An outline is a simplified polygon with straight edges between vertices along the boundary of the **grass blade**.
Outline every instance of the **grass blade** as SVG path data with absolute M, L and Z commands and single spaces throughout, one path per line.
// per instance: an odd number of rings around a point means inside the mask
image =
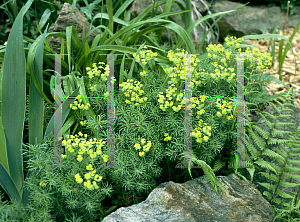
M 191 11 L 187 12 L 184 14 L 185 16 L 184 22 L 185 26 L 185 30 L 186 30 L 191 26 L 192 22 L 192 11 L 191 4 L 191 0 L 187 0 L 185 1 L 186 3 L 186 10 L 190 10 Z M 191 33 L 188 33 L 190 37 L 191 37 Z
M 106 2 L 107 10 L 109 17 L 109 23 L 108 27 L 111 32 L 113 32 L 113 22 L 114 24 L 113 15 L 113 7 L 112 0 L 107 0 Z
M 124 53 L 123 57 L 120 70 L 119 84 L 120 86 L 123 82 L 123 78 L 125 73 L 124 67 L 125 59 L 125 55 Z
M 163 13 L 170 12 L 172 6 L 173 0 L 167 0 L 167 1 L 163 10 Z M 163 29 L 160 29 L 157 33 L 158 39 L 162 39 L 161 38 L 163 32 Z M 165 18 L 167 21 L 168 17 L 168 16 L 166 16 Z M 187 13 L 189 13 L 188 11 Z
M 282 68 L 284 61 L 286 57 L 286 55 L 289 49 L 289 45 L 286 44 L 283 55 L 282 54 L 282 48 L 280 49 L 279 47 L 279 53 L 281 54 L 281 58 L 279 60 L 279 70 L 280 80 L 282 80 L 281 71 L 282 73 Z M 295 28 L 292 34 L 289 39 L 289 42 L 293 42 L 292 41 L 295 35 L 299 29 L 300 25 L 300 21 Z M 296 70 L 297 66 L 296 59 L 295 61 L 295 76 L 296 74 Z M 281 41 L 283 41 L 282 39 L 280 42 L 280 46 L 281 45 Z M 293 50 L 292 51 L 293 53 Z

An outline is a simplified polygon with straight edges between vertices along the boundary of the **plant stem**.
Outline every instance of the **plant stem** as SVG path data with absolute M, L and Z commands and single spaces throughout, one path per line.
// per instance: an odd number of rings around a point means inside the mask
M 289 5 L 290 1 L 288 1 L 287 5 L 287 9 L 285 21 L 283 28 L 283 35 L 285 31 L 285 28 L 288 16 L 289 10 Z

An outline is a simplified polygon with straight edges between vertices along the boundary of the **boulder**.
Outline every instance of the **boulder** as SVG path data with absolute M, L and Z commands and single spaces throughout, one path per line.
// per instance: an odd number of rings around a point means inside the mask
M 72 9 L 72 5 L 69 4 L 65 2 L 61 11 L 58 11 L 59 16 L 58 17 L 54 24 L 49 28 L 48 33 L 53 32 L 61 32 L 66 33 L 66 28 L 72 25 L 75 29 L 81 41 L 82 40 L 83 28 L 84 25 L 85 32 L 85 36 L 91 29 L 90 30 L 90 25 L 89 23 L 83 14 L 79 11 L 77 7 L 75 7 L 73 12 L 71 16 L 70 15 Z M 60 52 L 61 42 L 61 38 L 52 36 L 47 38 L 50 42 L 55 52 L 59 54 Z M 90 47 L 92 43 L 96 35 L 100 34 L 100 30 L 96 30 L 86 39 Z M 77 55 L 75 54 L 75 61 Z M 66 46 L 66 42 L 65 40 L 65 44 Z M 72 43 L 71 46 L 72 48 Z
M 223 42 L 223 40 L 227 35 L 234 36 L 238 38 L 242 37 L 246 35 L 257 34 L 262 34 L 261 29 L 264 29 L 271 34 L 279 19 L 278 27 L 276 28 L 283 29 L 284 24 L 286 15 L 285 11 L 281 10 L 280 6 L 269 7 L 265 5 L 259 5 L 257 6 L 244 6 L 238 9 L 244 11 L 238 11 L 227 14 L 221 19 L 218 22 L 220 33 L 220 42 Z M 234 9 L 239 6 L 243 5 L 242 3 L 234 2 L 226 0 L 221 0 L 217 1 L 214 1 L 211 10 L 212 13 L 216 13 L 230 10 Z M 294 13 L 293 15 L 289 15 L 286 24 L 286 28 L 295 27 L 299 23 L 300 19 L 300 13 Z M 300 6 L 295 6 L 295 12 L 300 12 Z
M 193 29 L 191 38 L 197 51 L 199 47 L 205 33 L 207 31 L 214 21 L 214 19 L 210 19 L 209 22 L 205 24 L 204 22 L 201 23 Z M 192 23 L 201 18 L 202 18 L 205 13 L 211 14 L 208 7 L 210 4 L 204 0 L 199 1 L 192 1 L 192 11 L 193 9 L 192 18 Z M 150 5 L 155 2 L 152 0 L 135 0 L 132 5 L 130 9 L 132 19 L 136 17 L 146 9 Z M 218 40 L 218 26 L 214 26 L 211 30 L 206 37 L 205 42 L 207 46 L 210 42 L 213 44 L 217 44 Z M 169 42 L 169 45 L 171 45 L 171 38 L 175 40 L 172 34 L 172 38 L 166 28 L 165 30 L 164 28 L 162 36 L 162 44 L 165 42 Z M 176 22 L 176 15 L 180 26 L 185 29 L 184 22 L 181 16 L 183 14 L 175 15 L 169 17 L 173 18 Z M 182 10 L 174 3 L 171 8 L 171 12 L 178 11 Z M 157 8 L 157 11 L 162 12 L 165 5 L 165 3 Z M 185 8 L 185 1 L 182 1 L 182 3 Z M 150 19 L 150 16 L 144 19 Z M 147 24 L 146 27 L 151 26 Z
M 198 221 L 205 222 L 219 221 L 236 222 L 260 222 L 272 222 L 275 216 L 269 203 L 264 199 L 259 191 L 252 184 L 241 179 L 234 173 L 228 176 L 218 176 L 216 177 L 220 184 L 224 187 L 226 194 L 218 187 L 219 197 L 215 192 L 211 185 L 204 176 L 188 181 L 182 184 L 171 182 L 166 182 L 161 184 L 151 192 L 146 200 L 138 204 L 127 207 L 122 207 L 104 218 L 102 222 L 139 222 L 143 221 L 156 222 L 180 222 L 185 221 L 194 222 Z

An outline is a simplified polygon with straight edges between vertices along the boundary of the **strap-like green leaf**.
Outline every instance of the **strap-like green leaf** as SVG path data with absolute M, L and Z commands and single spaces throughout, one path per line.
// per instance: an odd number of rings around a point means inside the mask
M 7 155 L 6 142 L 4 130 L 2 123 L 2 118 L 0 115 L 0 163 L 2 163 L 6 170 L 9 172 L 9 168 L 8 163 Z M 1 180 L 1 176 L 0 178 Z
M 29 127 L 29 143 L 36 145 L 42 141 L 43 137 L 44 105 L 44 99 L 38 91 L 31 78 L 29 90 L 29 117 L 28 121 Z M 36 75 L 36 78 L 41 86 L 43 87 L 43 61 L 44 47 L 44 43 L 46 36 L 48 26 L 47 26 L 35 52 L 31 52 L 34 56 L 34 72 L 30 76 Z
M 70 104 L 74 102 L 75 98 L 68 98 L 62 105 L 62 125 L 63 125 L 66 119 L 69 114 L 70 110 Z M 44 139 L 52 135 L 54 135 L 54 118 L 55 112 L 51 119 L 47 127 L 46 131 L 44 135 Z M 70 96 L 71 97 L 76 97 L 78 95 L 79 89 L 78 87 Z M 56 111 L 57 113 L 57 110 Z
M 30 7 L 33 1 L 34 0 L 28 0 L 26 4 L 22 8 L 13 24 L 7 43 L 6 52 L 4 56 L 4 60 L 2 86 L 1 107 L 2 123 L 4 130 L 6 141 L 7 158 L 9 173 L 5 168 L 1 162 L 0 166 L 1 170 L 0 179 L 2 182 L 1 186 L 6 190 L 11 190 L 8 194 L 11 200 L 16 199 L 21 200 L 22 190 L 24 180 L 23 169 L 22 146 L 24 121 L 25 119 L 26 97 L 26 64 L 23 40 L 23 17 Z M 10 183 L 7 174 L 11 176 L 14 186 Z M 13 186 L 10 188 L 6 186 Z M 5 181 L 11 184 L 9 185 Z
M 16 201 L 14 200 L 21 201 L 21 197 L 17 187 L 12 178 L 8 172 L 5 168 L 1 162 L 0 164 L 0 176 L 1 174 L 0 180 L 0 184 L 6 193 L 7 193 L 11 200 Z

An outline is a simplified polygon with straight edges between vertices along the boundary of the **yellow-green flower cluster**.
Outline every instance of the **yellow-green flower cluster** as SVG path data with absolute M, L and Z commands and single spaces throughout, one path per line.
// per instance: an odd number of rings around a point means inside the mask
M 138 153 L 140 154 L 139 155 L 142 157 L 144 156 L 146 152 L 148 152 L 151 146 L 151 141 L 147 141 L 147 145 L 143 146 L 143 151 Z M 134 146 L 136 150 L 140 150 L 141 149 L 141 145 L 145 144 L 146 140 L 145 142 L 145 138 L 142 138 L 142 140 L 140 136 L 138 139 L 141 139 L 141 144 L 137 143 L 134 145 Z
M 170 67 L 165 69 L 165 71 L 171 79 L 171 80 L 167 82 L 170 84 L 174 83 L 177 84 L 180 78 L 181 80 L 185 80 L 185 60 L 186 54 L 189 54 L 183 49 L 182 48 L 182 52 L 177 52 L 175 55 L 172 49 L 169 51 L 167 57 L 168 55 L 169 60 L 175 63 L 176 67 Z M 191 55 L 191 75 L 194 76 L 195 74 L 196 69 L 194 68 L 200 61 L 195 55 Z M 198 74 L 195 76 L 199 76 L 199 72 Z
M 241 42 L 245 40 L 243 38 L 239 39 L 236 39 L 236 36 L 232 37 L 232 35 L 230 38 L 228 37 L 225 38 L 225 42 L 226 46 L 233 46 L 237 48 L 238 48 Z
M 161 109 L 165 112 L 168 107 L 172 107 L 172 109 L 176 112 L 177 112 L 181 109 L 181 105 L 185 104 L 184 103 L 183 93 L 178 94 L 176 98 L 176 95 L 175 93 L 176 101 L 180 101 L 176 107 L 176 104 L 172 101 L 173 97 L 172 98 L 173 93 L 178 89 L 175 86 L 175 84 L 173 84 L 166 90 L 167 92 L 166 97 L 164 97 L 162 92 L 158 92 L 160 93 L 157 95 L 159 97 L 158 102 L 161 103 L 160 108 Z M 169 101 L 167 101 L 168 99 Z M 171 102 L 169 102 L 170 100 Z
M 171 136 L 168 136 L 168 133 L 165 133 L 164 136 L 165 136 L 164 141 L 170 141 L 171 140 Z
M 202 80 L 201 82 L 201 78 L 203 78 L 205 76 L 209 75 L 206 71 L 205 73 L 205 69 L 199 69 L 199 72 L 193 73 L 192 73 L 193 75 L 191 79 L 191 88 L 193 88 L 196 83 L 197 86 L 201 86 L 203 81 L 204 82 L 206 82 Z
M 206 96 L 202 95 L 200 98 L 202 104 L 200 104 L 199 99 L 195 97 L 192 98 L 192 103 L 191 107 L 193 108 L 198 107 L 196 108 L 200 111 L 197 111 L 197 116 L 199 116 L 205 113 L 205 110 L 204 109 L 200 109 L 205 105 L 203 104 L 205 100 L 208 96 Z
M 185 80 L 185 59 L 187 52 L 182 48 L 182 52 L 178 52 L 174 54 L 173 50 L 168 51 L 168 56 L 169 60 L 175 63 L 176 67 L 165 68 L 165 71 L 171 79 L 167 82 L 170 86 L 166 89 L 166 97 L 163 96 L 163 92 L 159 92 L 158 96 L 158 102 L 161 103 L 160 107 L 164 112 L 170 106 L 176 113 L 180 110 L 184 103 L 183 93 L 176 94 L 177 89 L 176 86 L 180 83 Z M 191 55 L 191 71 L 192 79 L 191 86 L 193 87 L 195 83 L 197 84 L 201 84 L 201 81 L 199 79 L 202 73 L 198 72 L 194 66 L 196 66 L 200 61 L 195 55 Z M 175 99 L 172 101 L 173 97 Z
M 186 59 L 186 54 L 188 54 L 188 52 L 183 49 L 182 48 L 182 52 L 177 52 L 175 55 L 174 52 L 175 51 L 171 50 L 169 51 L 167 56 L 171 62 L 172 60 L 176 65 L 177 67 L 182 65 L 183 64 L 184 66 L 185 57 Z M 197 65 L 200 61 L 195 55 L 191 55 L 191 65 L 192 67 Z M 176 51 L 178 51 L 181 49 L 176 49 Z
M 133 81 L 132 79 L 131 79 L 126 82 L 123 82 L 120 86 L 121 91 L 123 91 L 125 96 L 128 98 L 130 98 L 130 100 L 126 99 L 125 102 L 128 104 L 135 101 L 135 105 L 137 106 L 141 104 L 146 101 L 147 101 L 148 98 L 146 97 L 142 98 L 138 97 L 144 95 L 144 91 L 140 89 L 144 85 L 137 81 L 134 81 L 134 82 L 136 85 L 134 87 Z
M 90 106 L 90 105 L 88 102 L 85 106 L 82 102 L 83 102 L 83 99 L 79 99 L 83 97 L 84 96 L 78 95 L 75 100 L 74 103 L 70 104 L 70 108 L 74 109 L 72 110 L 78 110 L 76 109 L 83 110 L 88 110 Z M 79 101 L 76 101 L 77 100 Z
M 232 50 L 239 46 L 243 39 L 236 39 L 236 37 L 227 38 L 229 37 L 225 38 L 225 42 L 226 50 L 224 46 L 220 44 L 216 45 L 217 44 L 212 44 L 207 47 L 208 57 L 209 58 L 215 60 L 220 60 L 222 65 L 223 66 L 227 67 L 228 66 L 226 60 L 226 59 L 229 60 L 232 53 Z M 238 49 L 239 52 L 241 52 L 241 49 Z M 227 49 L 228 47 L 229 49 L 229 50 Z M 219 58 L 223 58 L 221 59 Z
M 135 58 L 137 62 L 140 62 L 145 65 L 146 64 L 148 64 L 146 63 L 152 60 L 152 59 L 157 60 L 157 58 L 154 58 L 157 56 L 157 52 L 154 53 L 150 50 L 143 50 L 139 51 L 138 55 L 135 53 L 133 53 L 133 57 Z M 147 49 L 147 48 L 145 45 L 143 48 Z
M 196 127 L 192 132 L 192 136 L 198 138 L 195 140 L 199 143 L 202 143 L 202 138 L 206 143 L 211 135 L 211 126 L 207 126 L 207 125 L 205 122 L 204 125 L 206 125 L 201 129 L 203 123 L 203 121 L 201 118 L 198 125 L 199 127 L 200 128 Z M 201 132 L 203 132 L 204 133 L 203 138 L 202 136 L 201 138 L 202 134 Z M 200 131 L 199 131 L 200 129 L 202 130 Z
M 243 38 L 239 39 L 236 39 L 236 37 L 232 37 L 228 38 L 229 37 L 225 38 L 225 48 L 224 46 L 220 44 L 216 45 L 211 45 L 207 46 L 208 58 L 215 60 L 216 60 L 220 59 L 222 66 L 226 67 L 227 65 L 226 59 L 229 59 L 231 54 L 232 54 L 232 51 L 227 49 L 233 49 L 237 48 L 244 39 Z M 249 68 L 253 68 L 255 64 L 256 68 L 260 70 L 266 71 L 269 69 L 265 67 L 272 64 L 271 62 L 272 58 L 271 59 L 270 53 L 265 54 L 259 52 L 256 47 L 253 50 L 248 47 L 245 52 L 241 52 L 240 48 L 237 50 L 241 53 L 239 54 L 244 54 L 245 61 L 249 60 L 250 63 Z M 235 74 L 233 73 L 229 78 L 232 78 Z M 219 66 L 220 68 L 226 72 L 227 70 L 223 68 L 223 69 Z M 260 59 L 257 62 L 256 57 Z M 219 69 L 214 71 L 218 73 Z M 232 72 L 234 71 L 229 69 L 227 69 Z M 257 65 L 258 62 L 258 67 Z
M 141 77 L 142 76 L 146 76 L 144 77 L 148 76 L 147 71 L 143 70 L 145 71 L 140 72 Z
M 45 184 L 42 180 L 39 185 L 43 187 L 45 187 Z
M 257 48 L 254 48 L 253 51 L 248 47 L 244 53 L 245 60 L 248 60 L 250 64 L 249 63 L 250 67 L 253 67 L 255 64 L 255 67 L 259 70 L 266 71 L 269 69 L 265 66 L 269 66 L 273 64 L 271 63 L 272 59 L 270 53 L 265 54 L 260 52 L 259 52 Z M 260 58 L 258 60 L 258 62 L 256 58 Z M 258 67 L 257 65 L 256 63 L 258 63 Z
M 98 70 L 97 64 L 95 63 L 92 64 L 93 68 L 92 70 L 90 67 L 88 67 L 86 68 L 87 72 L 87 74 L 90 80 L 91 79 L 95 77 L 95 76 L 97 77 L 101 77 L 102 80 L 105 81 L 107 80 L 107 78 L 109 71 L 109 67 L 107 64 L 105 68 L 102 66 L 100 65 L 103 64 L 103 65 L 106 63 L 101 62 L 97 63 L 101 66 L 98 67 L 101 68 L 105 70 L 106 71 L 102 74 L 101 70 Z
M 177 89 L 175 86 L 175 84 L 173 84 L 166 90 L 167 92 L 165 98 L 162 92 L 159 92 L 157 96 L 159 97 L 158 102 L 161 103 L 160 108 L 161 109 L 165 112 L 168 107 L 172 107 L 172 109 L 176 112 L 177 112 L 183 107 L 185 103 L 183 95 L 183 93 L 176 94 L 174 93 Z M 195 108 L 196 106 L 195 102 L 199 105 L 198 108 L 202 106 L 202 105 L 199 104 L 198 98 L 192 98 L 192 108 Z M 203 103 L 206 97 L 205 96 L 200 96 L 203 98 L 201 99 L 202 103 Z M 173 98 L 173 94 L 175 99 L 176 98 L 174 102 L 172 101 L 171 101 Z M 203 113 L 205 111 L 199 111 Z
M 224 114 L 225 116 L 228 112 L 228 114 L 232 111 L 234 104 L 233 102 L 229 102 L 223 101 L 223 105 L 222 105 L 219 103 L 217 102 L 221 100 L 219 97 L 216 102 L 215 102 L 218 107 L 218 108 L 222 110 L 222 114 L 221 112 L 217 112 L 217 116 L 219 117 L 223 115 Z M 226 117 L 228 118 L 226 119 L 231 120 L 233 117 L 233 115 L 231 115 Z
M 88 77 L 88 82 L 87 86 L 89 90 L 90 90 L 92 95 L 97 96 L 103 96 L 99 94 L 104 85 L 104 87 L 106 92 L 106 84 L 103 84 L 103 82 L 107 81 L 107 78 L 110 70 L 108 65 L 104 66 L 106 67 L 100 66 L 106 64 L 102 62 L 99 62 L 99 67 L 97 67 L 97 63 L 94 63 L 92 64 L 93 68 L 87 67 L 86 69 Z M 112 76 L 112 81 L 116 81 L 117 80 L 113 77 Z M 104 72 L 103 72 L 99 69 L 104 69 Z M 107 96 L 107 92 L 106 95 L 104 96 Z
M 216 69 L 215 68 L 214 73 L 211 74 L 211 78 L 214 79 L 224 79 L 224 80 L 226 79 L 230 81 L 234 76 L 236 76 L 235 72 L 234 74 L 234 69 L 232 68 L 228 68 L 228 69 L 223 67 L 223 66 L 217 64 L 217 63 L 216 61 L 213 65 Z
M 86 123 L 86 120 L 82 121 L 80 121 L 80 123 L 83 127 Z
M 98 143 L 96 138 L 91 139 L 87 141 L 86 142 L 87 134 L 83 135 L 80 131 L 78 134 L 80 137 L 84 136 L 85 138 L 78 138 L 77 133 L 75 136 L 71 135 L 65 135 L 68 139 L 68 141 L 63 140 L 62 145 L 74 156 L 76 156 L 75 151 L 76 150 L 77 151 L 78 149 L 77 161 L 82 162 L 84 155 L 88 157 L 89 156 L 93 163 L 96 160 L 97 156 L 101 156 L 104 162 L 107 162 L 107 155 L 101 155 L 102 153 L 101 146 L 102 148 L 105 143 L 106 142 L 101 140 Z M 99 188 L 96 182 L 102 181 L 102 177 L 97 174 L 96 173 L 91 164 L 90 164 L 86 166 L 86 170 L 92 171 L 85 174 L 84 173 L 85 180 L 84 185 L 86 188 L 91 190 Z M 81 178 L 79 173 L 74 176 L 76 177 L 75 178 L 77 183 L 82 183 L 83 179 Z M 97 149 L 95 152 L 93 149 L 94 145 L 96 145 Z M 66 158 L 67 155 L 62 154 L 62 158 Z M 90 179 L 94 179 L 95 180 L 91 183 Z

